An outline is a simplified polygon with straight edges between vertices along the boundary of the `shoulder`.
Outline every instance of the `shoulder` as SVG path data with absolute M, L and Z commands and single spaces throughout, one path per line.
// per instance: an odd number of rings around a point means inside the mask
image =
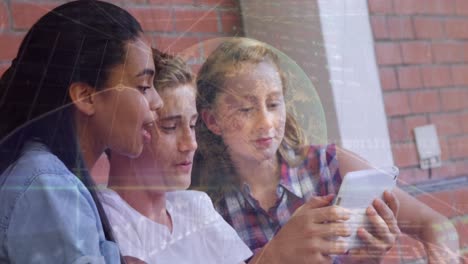
M 326 144 L 322 145 L 310 145 L 304 146 L 305 150 L 306 150 L 307 156 L 308 158 L 326 155 L 332 156 L 336 156 L 336 145 L 334 144 Z
M 40 143 L 26 143 L 24 150 L 19 158 L 5 170 L 1 176 L 2 179 L 0 188 L 7 188 L 10 186 L 15 186 L 18 191 L 22 189 L 17 187 L 24 187 L 25 190 L 32 182 L 47 182 L 48 180 L 57 181 L 61 181 L 76 184 L 81 183 L 68 169 L 62 161 L 56 156 L 50 152 L 46 146 Z M 60 176 L 54 179 L 53 175 Z M 40 177 L 45 175 L 49 177 Z
M 136 214 L 132 208 L 114 191 L 106 188 L 107 189 L 100 190 L 98 194 L 101 201 L 104 209 L 112 226 L 115 228 L 118 226 L 126 225 L 132 221 L 136 218 Z
M 30 181 L 35 177 L 42 174 L 56 174 L 60 175 L 72 173 L 70 172 L 59 158 L 50 152 L 45 145 L 38 143 L 26 143 L 23 151 L 19 158 L 4 171 L 2 175 L 6 180 L 13 180 L 20 181 L 18 180 Z
M 118 209 L 121 201 L 122 201 L 122 198 L 114 191 L 108 188 L 104 188 L 104 189 L 99 190 L 98 194 L 104 206 L 105 205 L 107 207 Z
M 91 195 L 85 186 L 55 157 L 44 153 L 37 156 L 17 161 L 20 166 L 11 170 L 0 190 L 0 198 L 2 202 L 0 209 L 0 221 L 5 233 L 5 239 L 2 243 L 7 247 L 10 255 L 18 257 L 23 254 L 25 259 L 36 253 L 50 252 L 50 260 L 60 256 L 77 256 L 81 254 L 97 255 L 101 253 L 98 242 L 104 240 L 104 235 L 100 224 L 100 218 Z M 22 162 L 30 162 L 32 169 L 23 168 Z M 49 161 L 50 168 L 41 164 L 45 161 Z M 81 244 L 76 241 L 87 241 Z
M 39 147 L 37 148 L 30 148 L 25 151 L 18 160 L 7 169 L 0 177 L 1 181 L 0 190 L 0 199 L 3 203 L 0 207 L 0 221 L 8 221 L 8 217 L 19 203 L 23 202 L 24 198 L 27 197 L 29 206 L 33 207 L 45 202 L 51 205 L 55 205 L 60 204 L 60 200 L 69 195 L 85 195 L 87 200 L 93 200 L 86 188 L 76 176 L 70 172 L 62 162 L 54 155 L 44 148 Z M 2 222 L 6 225 L 8 223 Z
M 301 152 L 302 154 L 300 162 L 297 163 L 297 166 L 291 166 L 300 168 L 305 167 L 310 171 L 318 171 L 322 167 L 331 164 L 337 165 L 338 160 L 337 153 L 337 149 L 335 144 L 327 144 L 323 145 L 306 145 L 301 148 Z
M 332 144 L 327 144 L 323 145 L 310 145 L 304 146 L 303 152 L 305 155 L 301 163 L 295 167 L 287 168 L 288 175 L 292 178 L 291 182 L 299 182 L 300 187 L 294 187 L 296 190 L 300 188 L 304 196 L 308 199 L 315 195 L 325 195 L 329 193 L 334 193 L 338 189 L 341 182 L 341 176 L 339 168 L 336 145 Z
M 119 246 L 121 254 L 124 256 L 130 256 L 138 258 L 142 260 L 146 260 L 146 254 L 147 254 L 145 245 L 161 241 L 161 232 L 155 232 L 155 226 L 159 226 L 158 225 L 139 213 L 134 209 L 116 192 L 110 189 L 102 189 L 98 194 L 109 221 L 112 228 L 113 234 Z

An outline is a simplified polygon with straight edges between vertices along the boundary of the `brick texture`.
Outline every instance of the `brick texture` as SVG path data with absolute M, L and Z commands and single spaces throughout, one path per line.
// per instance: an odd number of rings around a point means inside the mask
M 379 73 L 381 81 L 382 88 L 385 90 L 393 90 L 397 88 L 398 86 L 396 74 L 394 69 L 392 68 L 381 68 L 380 70 L 379 68 Z
M 235 35 L 238 35 L 242 33 L 242 29 L 241 20 L 239 16 L 236 12 L 220 12 L 221 28 L 222 32 Z
M 439 87 L 450 87 L 452 84 L 451 71 L 450 67 L 446 66 L 431 66 L 427 67 L 422 67 L 421 71 L 423 80 L 424 86 L 428 88 Z
M 207 6 L 214 7 L 212 6 L 221 7 L 237 7 L 239 4 L 239 2 L 235 0 L 194 0 L 197 5 Z
M 13 22 L 13 27 L 16 29 L 21 29 L 25 30 L 30 28 L 35 21 L 36 21 L 43 15 L 58 5 L 59 4 L 52 4 L 48 3 L 40 4 L 25 2 L 15 2 L 17 1 L 11 3 L 11 8 L 10 10 Z
M 441 92 L 441 98 L 442 106 L 443 110 L 450 111 L 455 111 L 459 110 L 460 111 L 467 108 L 468 106 L 468 89 L 456 88 L 452 89 L 450 89 L 442 91 Z
M 414 33 L 411 19 L 408 17 L 404 17 L 396 16 L 394 17 L 388 17 L 387 20 L 387 25 L 388 29 L 389 37 L 393 39 L 413 39 L 414 37 Z
M 192 0 L 149 0 L 149 3 L 155 5 L 180 5 L 184 4 L 189 5 L 193 5 L 194 3 L 194 1 Z
M 468 177 L 468 0 L 391 0 L 386 2 L 369 0 L 369 11 L 383 96 L 388 122 L 388 126 L 394 162 L 400 169 L 399 186 L 427 184 L 432 181 L 442 183 L 447 180 Z M 468 188 L 465 183 L 447 190 L 439 191 L 435 190 L 416 196 L 419 200 L 451 220 L 457 229 L 461 251 L 468 263 Z M 435 125 L 441 150 L 442 165 L 429 171 L 419 168 L 419 157 L 415 143 L 414 128 L 429 124 Z M 421 243 L 403 234 L 396 245 L 387 254 L 382 263 L 425 263 L 425 250 Z
M 451 158 L 467 158 L 468 156 L 468 136 L 462 136 L 458 137 L 453 137 L 449 139 L 450 154 Z
M 409 64 L 426 64 L 431 62 L 432 58 L 431 48 L 430 44 L 426 42 L 419 41 L 417 42 L 405 42 L 401 43 L 401 48 L 403 60 L 404 63 Z
M 417 165 L 419 163 L 417 153 L 416 147 L 414 143 L 396 143 L 395 145 L 394 143 L 392 148 L 394 153 L 395 163 L 398 166 L 405 167 L 413 165 Z
M 182 53 L 186 53 L 190 54 L 195 57 L 198 57 L 200 54 L 200 46 L 199 42 L 200 40 L 196 37 L 186 37 L 180 36 L 176 37 L 164 36 L 156 36 L 153 40 L 153 45 L 160 50 L 169 53 L 173 54 Z
M 374 37 L 376 40 L 385 39 L 389 37 L 389 31 L 387 25 L 387 18 L 384 16 L 372 16 L 371 18 L 370 16 L 370 21 Z
M 394 142 L 399 142 L 404 141 L 408 139 L 408 135 L 406 126 L 403 118 L 399 117 L 395 117 L 397 118 L 393 118 L 389 119 L 388 125 L 390 136 L 391 141 Z
M 461 119 L 461 115 L 457 113 L 438 113 L 436 114 L 432 114 L 430 117 L 431 124 L 432 123 L 436 125 L 438 134 L 442 136 L 458 135 L 462 132 Z
M 0 48 L 0 61 L 3 61 L 2 60 L 6 63 L 16 56 L 17 51 L 24 36 L 24 34 L 22 33 L 5 33 L 0 35 L 0 43 L 2 43 L 2 48 Z
M 422 78 L 421 74 L 421 70 L 419 66 L 405 66 L 401 67 L 398 67 L 398 80 L 399 88 L 403 89 L 407 89 L 422 88 L 423 86 Z
M 444 39 L 444 27 L 443 20 L 437 17 L 424 17 L 415 16 L 413 19 L 414 30 L 416 38 L 421 39 Z
M 410 94 L 410 99 L 409 97 L 412 112 L 415 113 L 419 113 L 438 112 L 440 109 L 440 104 L 439 95 L 437 91 L 418 91 Z
M 451 70 L 452 72 L 452 76 L 454 84 L 455 85 L 465 86 L 468 85 L 468 65 L 467 65 L 461 64 L 463 65 L 456 65 L 452 66 Z
M 400 166 L 401 176 L 401 184 L 416 184 L 459 177 L 468 176 L 468 149 L 467 145 L 468 127 L 468 2 L 464 0 L 402 0 L 374 1 L 368 0 L 371 25 L 374 38 L 377 63 L 379 71 L 394 160 Z M 419 169 L 419 158 L 415 148 L 414 127 L 427 124 L 435 124 L 441 149 L 442 167 L 434 168 L 430 178 L 428 171 Z M 394 72 L 396 76 L 395 84 Z
M 468 53 L 465 49 L 467 45 L 461 42 L 437 42 L 432 44 L 432 52 L 435 63 L 459 63 L 465 61 L 465 53 Z
M 0 31 L 5 30 L 3 29 L 9 28 L 9 16 L 6 3 L 3 1 L 1 1 L 0 4 Z
M 369 9 L 371 13 L 391 14 L 393 12 L 392 1 L 384 0 L 369 0 L 368 5 L 369 3 Z
M 398 64 L 402 63 L 402 58 L 400 48 L 398 44 L 389 42 L 390 43 L 376 43 L 376 50 L 377 62 L 381 65 L 387 65 Z
M 201 61 L 199 56 L 204 53 L 203 46 L 198 42 L 210 39 L 229 36 L 243 36 L 243 31 L 238 0 L 106 0 L 126 9 L 139 20 L 145 32 L 155 47 L 170 53 L 184 52 L 195 70 L 198 69 Z M 42 1 L 22 0 L 0 0 L 0 57 L 0 73 L 4 71 L 15 56 L 20 43 L 26 31 L 44 14 L 51 9 L 63 3 L 68 2 L 67 0 L 46 0 Z
M 409 103 L 407 94 L 402 92 L 397 92 L 399 93 L 392 93 L 384 95 L 384 100 L 386 109 L 386 113 L 391 116 L 400 115 L 404 115 L 410 113 L 411 111 Z
M 172 10 L 167 7 L 139 7 L 135 8 L 128 9 L 138 20 L 141 24 L 145 32 L 162 31 L 162 32 L 166 31 L 170 32 L 170 31 L 174 30 L 172 15 Z
M 468 38 L 468 27 L 467 29 L 468 23 L 468 18 L 454 18 L 450 19 L 447 19 L 444 24 L 446 33 L 446 37 L 450 39 L 464 39 Z
M 456 4 L 455 2 L 456 8 L 456 14 L 461 15 L 468 15 L 468 2 L 464 0 L 456 0 Z
M 215 33 L 219 32 L 218 27 L 218 18 L 217 13 L 209 10 L 206 11 L 202 10 L 176 10 L 174 15 L 175 23 L 175 27 L 176 31 L 181 32 L 194 32 Z

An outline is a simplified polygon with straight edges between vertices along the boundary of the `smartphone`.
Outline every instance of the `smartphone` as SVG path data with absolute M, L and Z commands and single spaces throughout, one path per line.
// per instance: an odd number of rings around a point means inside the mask
M 356 171 L 347 173 L 344 178 L 338 193 L 333 202 L 334 205 L 340 206 L 351 210 L 352 212 L 351 218 L 346 222 L 351 229 L 351 236 L 345 238 L 349 246 L 348 249 L 359 248 L 362 244 L 356 233 L 358 227 L 365 227 L 370 224 L 368 221 L 366 214 L 366 210 L 372 203 L 375 198 L 383 198 L 383 194 L 385 190 L 391 191 L 396 185 L 396 181 L 399 174 L 398 168 L 394 166 L 381 168 Z

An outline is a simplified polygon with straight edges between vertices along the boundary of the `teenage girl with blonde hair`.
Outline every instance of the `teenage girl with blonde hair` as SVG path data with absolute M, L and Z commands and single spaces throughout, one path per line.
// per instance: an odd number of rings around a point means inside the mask
M 434 225 L 443 223 L 446 230 L 453 234 L 454 230 L 444 217 L 397 188 L 392 192 L 385 192 L 384 199 L 376 199 L 366 211 L 372 228 L 358 228 L 358 235 L 364 243 L 363 247 L 347 252 L 347 246 L 340 237 L 350 236 L 346 221 L 351 216 L 348 210 L 330 204 L 340 185 L 343 175 L 350 171 L 370 168 L 368 164 L 354 154 L 334 145 L 305 145 L 301 129 L 292 116 L 287 112 L 284 98 L 287 91 L 287 81 L 279 66 L 278 56 L 263 43 L 245 38 L 234 38 L 223 43 L 211 53 L 201 68 L 197 80 L 198 92 L 197 107 L 202 119 L 197 125 L 197 139 L 199 146 L 194 172 L 201 185 L 209 194 L 213 200 L 216 208 L 228 223 L 232 225 L 239 235 L 255 254 L 251 262 L 264 261 L 271 263 L 319 263 L 333 260 L 350 261 L 379 261 L 395 242 L 401 230 L 422 240 L 429 250 L 430 260 L 439 260 L 440 252 L 446 252 L 447 246 L 455 252 L 458 248 L 458 241 L 450 241 Z

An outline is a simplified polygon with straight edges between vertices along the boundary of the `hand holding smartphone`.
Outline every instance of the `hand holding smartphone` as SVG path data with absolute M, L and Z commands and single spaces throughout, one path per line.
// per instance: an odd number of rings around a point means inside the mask
M 350 249 L 356 248 L 360 247 L 362 243 L 357 236 L 356 232 L 358 228 L 366 226 L 367 222 L 366 210 L 372 203 L 375 198 L 382 198 L 385 190 L 391 191 L 395 187 L 397 178 L 399 174 L 398 167 L 392 167 L 364 170 L 351 172 L 346 174 L 337 195 L 334 200 L 333 204 L 339 206 L 349 209 L 353 212 L 351 217 L 347 222 L 351 230 L 351 236 L 344 239 L 348 244 Z

